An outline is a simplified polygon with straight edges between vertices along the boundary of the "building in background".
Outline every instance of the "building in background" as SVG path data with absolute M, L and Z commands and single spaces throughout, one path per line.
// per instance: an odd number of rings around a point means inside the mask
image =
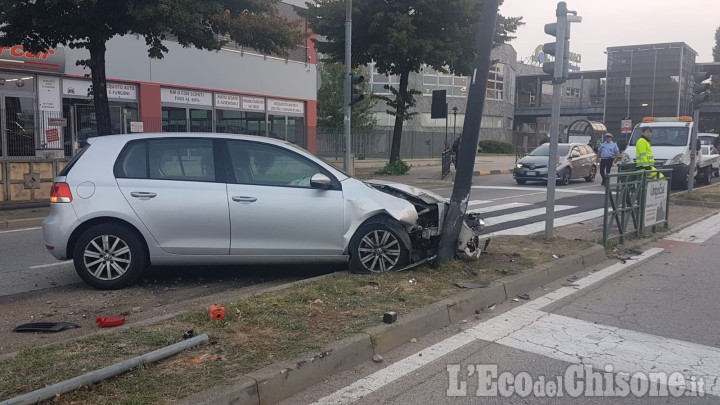
M 183 47 L 170 36 L 163 44 L 170 50 L 161 60 L 148 58 L 145 39 L 135 34 L 112 38 L 107 44 L 106 69 L 113 131 L 117 133 L 134 132 L 217 132 L 257 134 L 286 140 L 314 150 L 315 134 L 307 129 L 316 127 L 317 112 L 316 85 L 316 55 L 311 40 L 299 48 L 292 50 L 287 58 L 261 54 L 251 49 L 238 47 L 231 43 L 219 51 L 207 51 Z M 0 58 L 0 159 L 23 157 L 63 157 L 72 155 L 75 143 L 95 134 L 95 116 L 88 70 L 76 65 L 76 61 L 89 58 L 89 53 L 82 49 L 59 48 L 36 54 L 27 53 L 19 46 L 1 49 Z M 293 4 L 279 3 L 278 11 L 292 20 L 300 19 Z
M 665 117 L 692 115 L 691 99 L 693 74 L 697 53 L 684 42 L 612 47 L 607 48 L 607 90 L 605 102 L 605 123 L 610 132 L 621 135 L 619 139 L 626 142 L 629 133 L 626 128 L 623 133 L 622 122 L 627 119 L 633 125 L 641 122 L 642 118 L 650 116 Z

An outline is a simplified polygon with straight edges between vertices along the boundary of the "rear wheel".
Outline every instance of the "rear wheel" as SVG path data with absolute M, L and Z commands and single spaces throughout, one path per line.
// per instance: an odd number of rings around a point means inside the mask
M 82 233 L 74 248 L 73 257 L 75 269 L 80 277 L 88 284 L 98 289 L 108 290 L 124 288 L 134 283 L 147 267 L 147 256 L 144 246 L 144 242 L 131 230 L 125 226 L 113 223 L 94 225 Z
M 586 182 L 594 182 L 596 175 L 597 171 L 597 167 L 594 165 L 593 165 L 590 172 L 589 176 L 585 177 Z
M 400 235 L 404 230 L 400 225 L 391 223 L 369 223 L 359 227 L 350 242 L 349 252 L 351 257 L 349 265 L 352 272 L 357 273 L 381 273 L 401 269 L 409 263 L 409 252 L 403 243 Z

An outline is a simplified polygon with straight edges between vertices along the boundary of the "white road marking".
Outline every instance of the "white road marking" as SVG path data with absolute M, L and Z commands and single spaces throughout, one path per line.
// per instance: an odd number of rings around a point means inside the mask
M 484 220 L 487 226 L 497 225 L 508 222 L 525 219 L 546 214 L 546 207 L 541 208 L 531 209 L 489 218 Z M 577 208 L 576 206 L 560 205 L 555 205 L 555 212 L 558 212 L 572 209 Z
M 472 201 L 468 201 L 468 207 L 473 206 L 480 205 L 492 202 L 493 201 L 487 200 L 470 200 Z
M 16 229 L 12 230 L 0 231 L 0 234 L 17 232 L 26 231 L 43 229 L 40 227 L 29 227 L 31 228 Z
M 720 214 L 717 214 L 702 221 L 685 228 L 678 232 L 668 236 L 665 239 L 669 240 L 701 244 L 703 243 L 720 231 Z
M 70 263 L 73 261 L 71 260 L 65 260 L 67 261 L 62 261 L 54 263 L 48 264 L 38 265 L 27 267 L 30 269 L 34 269 L 50 267 L 58 266 Z
M 531 205 L 528 203 L 506 203 L 508 204 L 503 204 L 485 207 L 472 209 L 473 210 L 468 210 L 468 213 L 479 213 L 483 214 L 493 212 L 505 210 L 513 208 L 521 207 Z
M 478 339 L 490 340 L 498 342 L 512 333 L 527 327 L 539 319 L 549 315 L 538 310 L 553 302 L 570 295 L 628 267 L 645 260 L 663 251 L 659 248 L 650 249 L 637 257 L 637 261 L 615 264 L 577 281 L 578 288 L 563 287 L 540 298 L 536 299 L 454 335 L 414 354 L 398 361 L 329 395 L 318 400 L 312 405 L 331 405 L 350 404 L 368 395 L 438 359 Z M 656 351 L 649 359 L 659 358 Z M 714 348 L 707 348 L 711 350 L 720 351 Z M 598 347 L 593 344 L 590 349 Z
M 487 234 L 482 234 L 481 237 L 486 237 L 502 235 L 528 235 L 543 231 L 545 228 L 545 221 L 540 221 L 529 224 L 489 233 Z M 604 216 L 604 208 L 589 211 L 560 217 L 555 219 L 554 226 L 556 227 L 568 225 Z
M 580 187 L 576 188 L 564 188 L 556 187 L 556 193 L 564 193 L 587 194 L 605 194 L 605 191 L 579 190 Z M 523 187 L 503 186 L 472 186 L 473 189 L 485 189 L 506 190 L 510 190 L 514 191 L 523 192 L 528 191 L 528 189 Z M 537 194 L 546 194 L 546 190 L 538 190 Z M 582 188 L 590 187 L 586 186 Z

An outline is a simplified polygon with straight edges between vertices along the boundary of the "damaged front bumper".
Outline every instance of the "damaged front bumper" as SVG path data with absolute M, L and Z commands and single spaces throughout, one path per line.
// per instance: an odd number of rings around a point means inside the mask
M 410 267 L 414 267 L 431 260 L 435 257 L 438 248 L 446 212 L 449 206 L 449 200 L 430 191 L 402 184 L 372 180 L 367 183 L 372 187 L 386 193 L 405 200 L 413 204 L 418 214 L 417 223 L 408 230 L 412 246 Z M 478 213 L 469 213 L 465 216 L 458 240 L 457 254 L 472 258 L 478 258 L 481 252 L 479 236 L 486 225 Z

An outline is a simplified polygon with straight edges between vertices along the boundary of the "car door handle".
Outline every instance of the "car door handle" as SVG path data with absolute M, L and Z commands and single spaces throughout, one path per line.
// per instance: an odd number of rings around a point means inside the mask
M 151 192 L 131 192 L 131 196 L 137 198 L 141 200 L 147 200 L 153 198 L 157 196 L 157 193 Z
M 232 200 L 236 202 L 240 202 L 251 203 L 257 201 L 257 197 L 241 196 L 234 196 L 233 195 Z

